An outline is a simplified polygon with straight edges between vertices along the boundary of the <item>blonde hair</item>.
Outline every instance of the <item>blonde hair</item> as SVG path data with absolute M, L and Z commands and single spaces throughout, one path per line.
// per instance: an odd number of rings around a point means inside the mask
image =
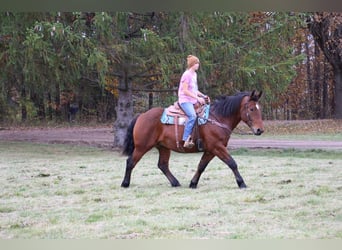
M 197 63 L 199 63 L 199 59 L 195 56 L 191 55 L 188 55 L 187 58 L 187 68 L 190 68 Z

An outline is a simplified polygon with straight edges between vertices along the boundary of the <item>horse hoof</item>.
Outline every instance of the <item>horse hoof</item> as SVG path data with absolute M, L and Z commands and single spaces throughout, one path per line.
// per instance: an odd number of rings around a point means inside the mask
M 239 187 L 240 189 L 244 189 L 247 188 L 246 184 L 244 183 L 240 184 Z
M 179 182 L 178 182 L 174 184 L 171 184 L 172 187 L 177 187 L 181 186 Z
M 189 188 L 196 189 L 197 188 L 197 184 L 192 182 L 191 182 L 189 186 Z
M 121 187 L 128 188 L 129 187 L 129 183 L 124 183 L 124 181 L 121 185 Z

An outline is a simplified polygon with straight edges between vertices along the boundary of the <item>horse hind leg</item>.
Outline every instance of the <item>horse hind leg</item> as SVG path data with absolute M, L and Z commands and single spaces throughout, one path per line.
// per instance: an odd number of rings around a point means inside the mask
M 133 161 L 133 159 L 132 154 L 131 157 L 130 155 L 126 161 L 126 168 L 124 178 L 122 182 L 121 187 L 125 187 L 125 188 L 129 187 L 130 183 L 131 175 L 133 169 L 136 164 Z
M 174 176 L 171 172 L 169 168 L 169 160 L 171 153 L 172 152 L 168 149 L 160 147 L 159 149 L 158 147 L 159 155 L 158 167 L 167 178 L 169 181 L 172 187 L 176 187 L 180 186 L 180 184 L 179 182 Z
M 125 187 L 125 188 L 129 187 L 130 183 L 131 177 L 132 172 L 137 163 L 139 162 L 142 157 L 150 148 L 148 148 L 144 150 L 138 150 L 140 149 L 136 147 L 133 152 L 132 155 L 129 156 L 126 161 L 126 168 L 124 178 L 122 182 L 121 187 Z

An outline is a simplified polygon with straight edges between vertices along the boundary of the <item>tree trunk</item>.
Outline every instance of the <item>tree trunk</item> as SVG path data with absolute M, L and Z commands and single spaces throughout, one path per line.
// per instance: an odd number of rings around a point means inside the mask
M 114 133 L 114 138 L 113 147 L 118 148 L 122 148 L 127 130 L 127 126 L 128 127 L 133 117 L 133 100 L 132 95 L 131 84 L 130 80 L 126 78 L 121 78 L 119 85 L 119 93 L 118 102 L 116 110 L 117 115 L 116 120 L 113 127 Z
M 314 62 L 314 71 L 313 76 L 314 74 L 313 85 L 313 101 L 312 103 L 314 119 L 318 119 L 321 118 L 320 109 L 321 111 L 321 103 L 320 87 L 321 79 L 320 81 L 321 71 L 321 66 L 320 68 L 321 61 L 319 60 L 320 56 L 320 49 L 317 43 L 315 43 L 314 51 L 315 59 L 316 59 Z
M 189 32 L 188 15 L 185 13 L 183 13 L 180 18 L 180 31 L 179 35 L 180 39 L 180 45 L 181 51 L 185 51 L 186 44 L 189 37 Z
M 55 97 L 55 112 L 56 120 L 59 121 L 61 117 L 61 111 L 60 94 L 60 86 L 58 82 L 56 82 L 55 85 L 56 92 Z
M 21 98 L 22 102 L 21 111 L 21 118 L 22 122 L 25 122 L 27 119 L 27 115 L 26 100 L 26 90 L 24 86 L 23 86 L 21 90 Z
M 35 107 L 37 107 L 37 116 L 40 121 L 46 120 L 45 119 L 45 110 L 44 101 L 44 97 L 43 95 L 41 96 L 36 93 L 33 93 L 31 97 L 32 102 L 34 103 Z
M 328 72 L 326 59 L 324 60 L 323 71 L 323 85 L 322 102 L 322 106 L 323 104 L 322 111 L 322 118 L 325 119 L 328 117 L 328 113 L 329 113 L 328 109 L 329 105 L 328 100 L 328 78 L 327 76 Z
M 148 106 L 150 110 L 153 106 L 153 94 L 151 91 L 149 94 L 149 103 L 148 101 L 149 105 Z
M 342 119 L 342 70 L 340 69 L 336 69 L 335 67 L 334 72 L 335 79 L 334 98 L 334 109 L 335 107 L 334 114 L 334 118 L 338 119 Z
M 334 69 L 335 84 L 334 89 L 334 118 L 338 119 L 342 119 L 342 45 L 341 41 L 342 37 L 342 14 L 338 12 L 317 12 L 312 16 L 312 21 L 308 23 L 309 28 L 315 40 L 319 45 L 325 56 Z
M 311 106 L 313 102 L 312 93 L 312 85 L 313 87 L 312 80 L 311 63 L 311 59 L 310 59 L 312 55 L 309 47 L 309 42 L 308 40 L 305 44 L 307 59 L 306 67 L 307 81 L 309 93 L 306 104 L 306 107 L 309 109 Z M 308 111 L 311 112 L 311 111 L 312 110 Z M 310 115 L 311 117 L 311 114 Z

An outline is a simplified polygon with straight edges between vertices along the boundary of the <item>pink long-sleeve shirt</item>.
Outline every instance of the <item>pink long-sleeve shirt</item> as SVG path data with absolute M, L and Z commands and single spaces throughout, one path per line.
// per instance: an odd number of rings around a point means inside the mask
M 188 85 L 188 90 L 193 93 L 197 96 L 198 90 L 197 77 L 197 73 L 194 71 L 186 70 L 183 74 L 181 78 L 178 90 L 178 99 L 179 103 L 190 102 L 194 104 L 197 102 L 197 99 L 189 96 L 185 94 L 183 89 L 184 83 L 187 83 Z

